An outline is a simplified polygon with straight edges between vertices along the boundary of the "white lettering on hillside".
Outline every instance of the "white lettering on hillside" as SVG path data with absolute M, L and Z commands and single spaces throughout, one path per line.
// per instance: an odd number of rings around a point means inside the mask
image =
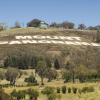
M 57 40 L 71 40 L 69 41 L 75 40 L 80 41 L 81 40 L 80 37 L 76 37 L 62 36 L 43 36 L 39 35 L 35 35 L 33 36 L 15 36 L 15 39 L 21 40 L 22 38 L 22 40 L 25 39 L 44 39 Z
M 28 40 L 22 40 L 22 43 L 25 44 L 30 44 L 37 43 L 37 41 L 35 40 L 30 40 L 32 41 Z
M 29 35 L 25 36 L 15 36 L 15 40 L 7 41 L 0 41 L 0 45 L 9 44 L 9 45 L 20 44 L 57 44 L 68 45 L 72 45 L 87 46 L 97 46 L 98 47 L 99 46 L 100 48 L 100 44 L 94 43 L 89 43 L 82 41 L 80 37 L 76 37 L 72 36 L 71 37 L 67 36 L 46 36 L 38 35 L 30 36 L 32 35 Z
M 8 44 L 8 41 L 0 41 L 0 44 Z
M 91 43 L 92 46 L 100 46 L 99 44 L 95 43 Z
M 33 39 L 46 39 L 46 37 L 44 36 L 38 35 L 32 36 Z
M 32 36 L 15 36 L 15 38 L 20 40 L 21 39 L 32 39 Z
M 23 44 L 19 41 L 11 41 L 7 44 Z
M 51 43 L 51 41 L 47 40 L 40 40 L 36 43 Z

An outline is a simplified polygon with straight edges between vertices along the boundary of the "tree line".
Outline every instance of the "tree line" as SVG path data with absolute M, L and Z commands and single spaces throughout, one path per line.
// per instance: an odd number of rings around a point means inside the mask
M 100 60 L 99 62 L 100 56 L 100 50 L 98 48 L 88 47 L 83 50 L 84 49 L 74 49 L 74 51 L 73 52 L 73 48 L 64 48 L 62 49 L 66 49 L 61 51 L 61 55 L 52 57 L 52 55 L 45 54 L 41 55 L 37 53 L 38 54 L 28 54 L 27 52 L 25 53 L 21 53 L 21 52 L 17 54 L 15 53 L 8 55 L 4 60 L 4 64 L 3 68 L 8 68 L 10 67 L 20 69 L 35 69 L 35 71 L 41 78 L 41 84 L 45 84 L 43 82 L 44 78 L 48 78 L 48 81 L 50 81 L 57 78 L 57 74 L 56 70 L 61 70 L 62 72 L 62 77 L 64 80 L 64 82 L 67 82 L 72 81 L 74 83 L 77 78 L 80 82 L 91 81 L 99 81 L 100 79 Z M 14 72 L 13 70 L 12 72 Z M 9 76 L 8 74 L 7 76 Z M 61 59 L 63 60 L 60 60 Z
M 37 19 L 34 19 L 28 22 L 27 23 L 25 26 L 29 27 L 39 27 L 41 23 L 41 22 L 45 22 L 43 23 L 45 24 L 50 28 L 58 28 L 71 29 L 75 29 L 75 23 L 68 21 L 64 21 L 59 23 L 57 22 L 53 22 L 50 24 L 46 22 L 41 20 L 36 18 Z M 100 25 L 92 26 L 86 26 L 86 25 L 82 23 L 78 25 L 77 29 L 84 30 L 100 30 Z M 22 25 L 19 21 L 16 21 L 13 27 L 10 28 L 19 28 L 24 27 L 24 25 Z M 8 26 L 4 23 L 0 23 L 0 31 L 5 30 Z

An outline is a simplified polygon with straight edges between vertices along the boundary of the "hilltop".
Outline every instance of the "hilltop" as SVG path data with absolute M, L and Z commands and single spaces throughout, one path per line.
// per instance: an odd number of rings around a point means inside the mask
M 56 35 L 54 34 L 59 35 L 75 35 L 84 36 L 85 34 L 86 38 L 88 36 L 92 37 L 90 36 L 94 34 L 95 35 L 97 31 L 95 30 L 83 30 L 73 29 L 69 29 L 55 28 L 41 29 L 39 28 L 29 27 L 27 28 L 18 28 L 5 30 L 0 32 L 0 37 L 7 36 L 9 36 L 21 34 L 22 35 L 23 34 L 24 35 L 28 34 L 26 35 L 31 34 L 35 34 L 33 35 L 38 34 L 45 34 L 48 35 L 46 34 L 52 35 Z

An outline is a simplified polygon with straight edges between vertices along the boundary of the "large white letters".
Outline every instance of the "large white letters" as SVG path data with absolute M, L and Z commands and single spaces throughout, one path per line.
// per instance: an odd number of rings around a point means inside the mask
M 19 40 L 24 39 L 32 39 L 32 36 L 15 36 L 15 38 Z
M 19 41 L 10 41 L 9 44 L 23 44 Z
M 15 40 L 7 41 L 0 41 L 0 45 L 8 44 L 12 45 L 17 44 L 58 44 L 73 45 L 78 45 L 82 46 L 80 45 L 87 46 L 89 45 L 90 46 L 100 46 L 100 44 L 94 43 L 89 43 L 82 41 L 80 37 L 68 36 L 52 36 L 44 35 L 46 36 L 42 35 L 38 35 L 30 36 L 32 35 L 29 35 L 25 36 L 15 36 Z

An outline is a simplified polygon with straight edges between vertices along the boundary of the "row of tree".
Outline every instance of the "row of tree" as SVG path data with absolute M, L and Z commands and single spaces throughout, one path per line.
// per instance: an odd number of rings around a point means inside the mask
M 48 24 L 48 23 L 43 21 L 39 19 L 34 19 L 32 20 L 27 23 L 27 27 L 39 27 L 42 21 L 43 22 L 49 27 L 58 28 L 70 29 L 74 29 L 75 28 L 75 24 L 73 22 L 65 21 L 60 23 L 54 22 L 50 24 Z M 83 29 L 92 30 L 100 30 L 100 25 L 92 26 L 87 27 L 85 24 L 79 24 L 77 28 L 78 29 L 85 30 Z M 19 23 L 21 22 L 16 21 L 14 26 L 11 28 L 19 28 L 24 27 Z M 0 31 L 1 31 L 7 28 L 6 24 L 2 23 L 0 23 Z
M 65 81 L 65 82 L 70 81 L 76 82 L 75 81 L 75 79 L 79 79 L 82 83 L 91 79 L 92 81 L 93 79 L 96 80 L 100 79 L 100 73 L 99 75 L 100 69 L 100 60 L 99 62 L 100 56 L 100 50 L 98 48 L 88 47 L 83 49 L 79 49 L 79 50 L 74 48 L 74 52 L 72 46 L 71 48 L 63 48 L 60 55 L 58 57 L 57 55 L 53 57 L 52 57 L 51 53 L 49 56 L 47 53 L 42 53 L 44 54 L 40 56 L 40 55 L 38 52 L 37 55 L 31 52 L 31 55 L 26 52 L 27 53 L 20 53 L 16 54 L 16 53 L 11 54 L 4 59 L 4 67 L 14 67 L 20 69 L 27 69 L 32 68 L 30 69 L 35 69 L 36 73 L 41 77 L 41 81 L 43 85 L 43 80 L 44 78 L 48 78 L 48 81 L 52 81 L 51 80 L 56 78 L 57 75 L 56 70 L 60 70 L 64 69 L 63 73 L 63 77 Z M 61 59 L 63 60 L 60 60 Z
M 60 67 L 60 66 L 59 62 L 57 58 L 54 58 L 53 63 L 52 60 L 51 60 L 47 57 L 40 58 L 42 57 L 41 56 L 37 56 L 30 54 L 26 54 L 28 53 L 23 54 L 19 53 L 21 54 L 16 54 L 7 56 L 4 60 L 4 67 L 15 67 L 19 69 L 26 69 L 30 68 L 35 69 L 38 63 L 38 60 L 39 62 L 42 58 L 42 61 L 44 58 L 45 63 L 48 67 L 52 67 L 52 65 L 55 69 L 59 69 Z

